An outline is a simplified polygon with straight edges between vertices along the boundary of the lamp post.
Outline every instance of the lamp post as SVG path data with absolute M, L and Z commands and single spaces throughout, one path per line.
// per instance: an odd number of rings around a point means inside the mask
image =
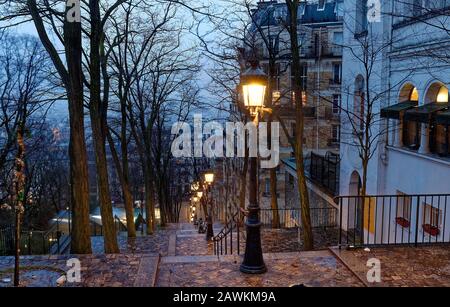
M 240 267 L 240 272 L 251 274 L 258 274 L 265 273 L 267 269 L 264 262 L 262 251 L 260 229 L 261 225 L 259 217 L 260 208 L 258 203 L 257 194 L 257 157 L 250 157 L 249 174 L 249 199 L 248 214 L 246 222 L 246 243 L 244 259 Z M 267 85 L 267 76 L 258 66 L 258 61 L 253 61 L 250 68 L 245 71 L 241 76 L 241 83 L 244 105 L 249 111 L 255 125 L 258 129 L 259 116 L 259 112 L 264 110 L 264 105 L 265 93 Z
M 209 204 L 209 208 L 207 208 L 206 217 L 207 226 L 206 239 L 206 240 L 210 240 L 214 235 L 213 229 L 212 212 L 212 201 L 211 197 L 210 188 L 214 180 L 214 173 L 211 171 L 206 171 L 204 174 L 204 179 L 206 186 L 205 185 L 206 197 L 206 208 Z

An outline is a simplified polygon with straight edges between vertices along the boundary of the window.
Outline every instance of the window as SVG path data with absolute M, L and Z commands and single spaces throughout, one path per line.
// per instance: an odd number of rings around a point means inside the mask
M 271 46 L 271 50 L 274 55 L 275 53 L 275 55 L 279 53 L 279 37 L 277 36 L 269 36 L 269 42 Z
M 410 99 L 408 100 L 413 101 L 417 101 L 418 103 L 419 98 L 419 94 L 417 89 L 418 88 L 414 87 L 411 92 L 410 97 Z
M 291 133 L 292 137 L 294 137 L 295 139 L 296 135 L 296 124 L 297 123 L 293 122 L 291 124 Z
M 267 195 L 270 195 L 270 178 L 265 178 L 265 189 L 264 193 Z
M 333 125 L 332 128 L 332 142 L 335 143 L 339 143 L 340 141 L 340 126 L 338 125 Z
M 290 174 L 288 174 L 288 180 L 289 184 L 293 185 L 294 183 L 294 177 Z
M 301 70 L 301 88 L 303 91 L 307 90 L 307 79 L 308 71 L 308 67 L 305 63 L 305 65 L 302 65 Z
M 298 35 L 298 41 L 300 48 L 300 55 L 305 55 L 306 53 L 306 33 L 302 32 Z
M 423 224 L 425 225 L 429 224 L 433 227 L 435 227 L 439 228 L 441 223 L 442 223 L 442 213 L 439 209 L 434 207 L 430 204 L 424 204 Z
M 339 114 L 341 109 L 341 94 L 334 94 L 333 97 L 333 106 L 332 108 L 333 114 Z
M 355 29 L 357 34 L 367 31 L 368 26 L 367 13 L 368 13 L 367 0 L 359 0 L 361 1 L 356 1 L 356 25 Z
M 324 10 L 325 8 L 326 1 L 324 0 L 319 0 L 318 3 L 318 10 Z
M 338 56 L 342 55 L 343 43 L 343 32 L 333 32 L 333 34 L 331 50 L 334 55 Z
M 280 91 L 276 90 L 278 91 L 273 91 L 272 99 L 272 103 L 277 104 L 281 103 L 280 102 L 280 99 L 281 95 Z
M 333 35 L 333 44 L 337 46 L 342 46 L 343 44 L 343 32 L 334 32 Z
M 398 218 L 402 218 L 406 220 L 410 221 L 411 213 L 411 197 L 406 195 L 405 193 L 398 191 L 397 190 L 397 194 L 399 197 L 397 199 L 397 210 L 396 217 Z
M 364 125 L 365 119 L 364 121 L 365 113 L 365 94 L 364 90 L 365 84 L 364 78 L 360 75 L 356 78 L 355 83 L 355 88 L 353 108 L 353 121 L 359 130 L 360 131 L 354 131 L 354 133 L 359 133 L 364 131 Z
M 444 86 L 441 86 L 439 90 L 436 98 L 436 102 L 439 103 L 448 103 L 449 99 L 449 93 L 448 89 Z
M 308 68 L 307 64 L 303 64 L 301 67 L 300 76 L 300 85 L 302 90 L 305 91 L 307 90 L 308 74 Z M 291 83 L 292 89 L 295 79 L 295 77 L 291 66 Z
M 414 150 L 418 150 L 420 146 L 420 136 L 421 126 L 419 122 L 409 121 L 405 121 L 403 125 L 403 145 L 408 148 Z
M 341 67 L 341 63 L 334 63 L 333 66 L 333 83 L 336 84 L 340 84 L 341 82 L 342 71 Z

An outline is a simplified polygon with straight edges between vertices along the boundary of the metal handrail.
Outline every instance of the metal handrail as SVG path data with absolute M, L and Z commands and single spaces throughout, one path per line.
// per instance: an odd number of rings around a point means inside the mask
M 237 233 L 237 254 L 240 255 L 240 224 L 243 220 L 243 216 L 239 210 L 225 223 L 225 225 L 222 229 L 217 235 L 212 238 L 214 246 L 214 254 L 217 255 L 223 255 L 223 254 L 227 255 L 229 250 L 229 254 L 233 254 L 233 230 L 236 229 Z M 228 243 L 228 235 L 230 240 Z
M 116 229 L 117 232 L 126 231 L 128 230 L 127 227 L 121 220 L 117 215 L 114 215 L 114 219 L 116 223 L 117 222 L 118 227 Z

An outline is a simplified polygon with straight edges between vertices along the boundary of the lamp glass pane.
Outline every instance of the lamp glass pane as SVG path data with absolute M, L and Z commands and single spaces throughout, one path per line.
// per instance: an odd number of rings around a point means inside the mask
M 264 104 L 264 98 L 266 86 L 259 84 L 247 84 L 249 85 L 244 85 L 243 88 L 244 102 L 246 107 L 262 107 Z
M 214 179 L 214 174 L 212 173 L 206 173 L 205 176 L 205 181 L 208 183 L 212 183 Z

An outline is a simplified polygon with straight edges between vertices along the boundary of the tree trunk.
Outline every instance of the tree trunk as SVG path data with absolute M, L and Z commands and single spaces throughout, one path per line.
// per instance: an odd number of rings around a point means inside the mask
M 127 229 L 128 237 L 136 237 L 136 232 L 134 220 L 133 200 L 130 186 L 128 176 L 126 176 L 128 169 L 121 166 L 117 152 L 114 146 L 114 143 L 111 134 L 107 131 L 107 137 L 110 147 L 111 152 L 120 182 L 122 190 L 127 223 Z
M 242 172 L 240 175 L 240 188 L 239 199 L 240 203 L 239 204 L 241 209 L 245 210 L 246 197 L 247 181 L 247 176 L 249 160 L 249 153 L 248 148 L 247 146 L 245 153 L 244 161 L 243 166 Z
M 280 221 L 278 205 L 277 194 L 277 177 L 276 170 L 277 169 L 274 168 L 270 169 L 270 183 L 271 203 L 271 207 L 273 214 L 272 224 L 272 228 L 280 228 Z
M 14 285 L 15 287 L 19 286 L 20 280 L 20 262 L 19 264 L 20 256 L 20 246 L 21 224 L 21 218 L 23 214 L 24 210 L 24 203 L 26 198 L 25 193 L 25 173 L 24 175 L 25 167 L 24 157 L 25 151 L 25 146 L 23 136 L 23 124 L 20 124 L 17 133 L 17 140 L 18 150 L 15 163 L 16 165 L 14 177 L 13 203 L 15 211 L 15 254 L 14 277 Z
M 102 32 L 100 15 L 99 0 L 89 0 L 91 32 L 90 41 L 90 103 L 89 102 L 92 133 L 95 153 L 97 176 L 97 183 L 99 192 L 100 206 L 104 239 L 104 243 L 105 253 L 119 253 L 115 228 L 110 194 L 105 144 L 106 136 L 106 106 L 102 105 L 101 96 L 101 69 L 100 46 Z
M 270 176 L 270 184 L 271 204 L 271 208 L 273 213 L 272 220 L 272 228 L 280 228 L 280 221 L 278 204 L 277 187 L 277 179 L 276 168 L 272 168 L 269 170 Z M 271 130 L 272 116 L 269 116 L 268 123 L 268 144 L 271 144 Z M 271 94 L 268 95 L 271 97 Z
M 155 197 L 154 192 L 154 186 L 152 182 L 152 178 L 149 176 L 150 172 L 147 168 L 144 175 L 145 183 L 145 199 L 146 221 L 147 223 L 146 232 L 148 235 L 152 235 L 154 231 L 155 223 L 155 206 L 154 201 Z M 145 167 L 148 168 L 148 166 Z M 161 216 L 162 218 L 162 213 Z
M 70 142 L 69 146 L 70 166 L 71 203 L 72 211 L 71 254 L 88 254 L 92 252 L 91 248 L 89 210 L 89 192 L 88 175 L 87 158 L 85 138 L 84 115 L 84 104 L 82 74 L 82 54 L 81 23 L 71 22 L 66 21 L 64 25 L 64 31 L 65 51 L 68 69 L 68 78 L 66 86 L 69 108 L 70 132 Z
M 286 0 L 290 19 L 290 23 L 289 27 L 292 58 L 292 64 L 291 68 L 294 76 L 294 84 L 293 86 L 295 97 L 296 130 L 294 151 L 296 162 L 296 169 L 298 180 L 298 189 L 300 200 L 301 214 L 303 233 L 304 249 L 309 250 L 313 249 L 313 236 L 311 224 L 309 198 L 304 169 L 303 143 L 304 125 L 304 120 L 301 81 L 301 70 L 299 50 L 297 22 L 298 18 L 297 14 L 298 12 L 299 0 Z

